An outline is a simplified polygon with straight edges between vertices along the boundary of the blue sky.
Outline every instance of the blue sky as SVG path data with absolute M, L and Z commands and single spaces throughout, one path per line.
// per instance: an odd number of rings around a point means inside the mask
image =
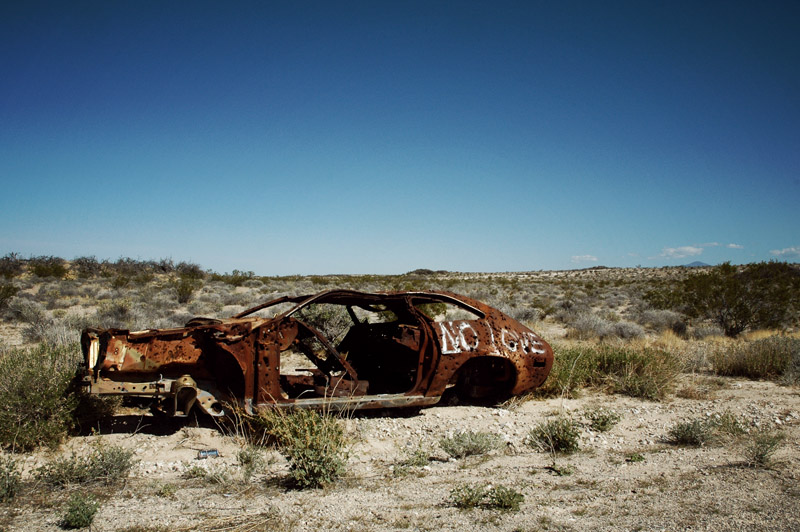
M 261 275 L 345 273 L 402 273 L 419 267 L 463 271 L 514 271 L 611 266 L 650 266 L 800 259 L 800 2 L 443 2 L 123 2 L 4 2 L 0 12 L 0 254 L 156 258 L 192 261 L 217 271 L 251 270 Z

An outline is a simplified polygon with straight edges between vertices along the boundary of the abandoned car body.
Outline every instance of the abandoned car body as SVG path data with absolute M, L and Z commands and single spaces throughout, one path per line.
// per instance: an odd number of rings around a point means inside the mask
M 172 416 L 186 416 L 193 406 L 212 416 L 224 415 L 224 403 L 237 404 L 250 413 L 256 408 L 280 406 L 344 409 L 381 408 L 431 405 L 439 401 L 446 389 L 453 386 L 461 400 L 492 400 L 522 393 L 543 384 L 553 365 L 553 350 L 538 334 L 499 311 L 477 301 L 444 291 L 365 293 L 348 290 L 331 290 L 312 295 L 280 297 L 242 312 L 228 319 L 194 318 L 182 328 L 136 331 L 117 329 L 84 329 L 81 340 L 84 359 L 83 385 L 86 392 L 99 395 L 122 395 L 154 398 L 158 409 Z

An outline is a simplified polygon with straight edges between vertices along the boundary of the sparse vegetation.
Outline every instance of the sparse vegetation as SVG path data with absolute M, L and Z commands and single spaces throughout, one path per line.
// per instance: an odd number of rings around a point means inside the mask
M 669 441 L 675 445 L 690 446 L 702 446 L 713 441 L 715 434 L 715 429 L 714 424 L 705 419 L 694 419 L 692 420 L 686 420 L 678 422 L 669 429 Z
M 528 433 L 526 441 L 528 445 L 537 449 L 542 452 L 548 453 L 552 455 L 559 454 L 571 454 L 579 451 L 579 441 L 580 433 L 578 423 L 570 418 L 561 416 L 538 424 Z
M 68 501 L 66 510 L 59 523 L 62 528 L 69 529 L 77 529 L 89 527 L 92 523 L 99 508 L 99 504 L 94 496 L 77 493 L 71 496 Z
M 590 428 L 599 432 L 607 432 L 617 424 L 621 420 L 621 416 L 615 411 L 603 408 L 597 408 L 586 411 L 585 415 L 589 421 Z
M 20 489 L 21 479 L 21 475 L 19 469 L 17 460 L 9 456 L 0 456 L 0 502 L 8 501 L 14 498 Z
M 754 467 L 769 467 L 772 462 L 772 458 L 774 454 L 780 447 L 786 439 L 785 433 L 769 430 L 759 430 L 754 432 L 746 442 L 743 449 L 744 454 L 747 465 Z
M 72 484 L 101 483 L 108 485 L 125 480 L 136 462 L 133 458 L 133 451 L 127 450 L 120 446 L 105 443 L 100 440 L 94 445 L 92 450 L 88 455 L 82 456 L 75 454 L 57 457 L 39 467 L 35 472 L 36 478 L 52 486 L 61 487 Z
M 454 458 L 464 458 L 468 456 L 481 455 L 499 447 L 500 443 L 499 437 L 495 434 L 486 432 L 462 431 L 441 439 L 439 443 L 442 449 L 449 455 Z
M 495 487 L 486 487 L 479 485 L 459 484 L 450 491 L 449 498 L 449 502 L 454 506 L 461 509 L 469 509 L 481 506 L 487 508 L 514 511 L 520 510 L 520 505 L 524 500 L 524 496 L 512 488 L 500 485 Z

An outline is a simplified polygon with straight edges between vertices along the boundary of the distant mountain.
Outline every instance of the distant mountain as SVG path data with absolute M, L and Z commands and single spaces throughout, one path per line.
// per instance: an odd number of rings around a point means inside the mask
M 703 267 L 710 266 L 709 264 L 702 262 L 698 261 L 694 261 L 694 262 L 684 265 L 686 267 Z

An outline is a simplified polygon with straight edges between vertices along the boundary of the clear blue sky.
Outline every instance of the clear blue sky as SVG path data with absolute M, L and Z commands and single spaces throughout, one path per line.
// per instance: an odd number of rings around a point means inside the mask
M 401 273 L 417 268 L 469 271 L 510 271 L 608 266 L 645 266 L 800 259 L 800 2 L 597 2 L 471 1 L 257 2 L 105 1 L 2 2 L 0 19 L 0 254 L 156 258 L 192 261 L 217 271 L 251 270 L 261 275 L 344 273 Z

